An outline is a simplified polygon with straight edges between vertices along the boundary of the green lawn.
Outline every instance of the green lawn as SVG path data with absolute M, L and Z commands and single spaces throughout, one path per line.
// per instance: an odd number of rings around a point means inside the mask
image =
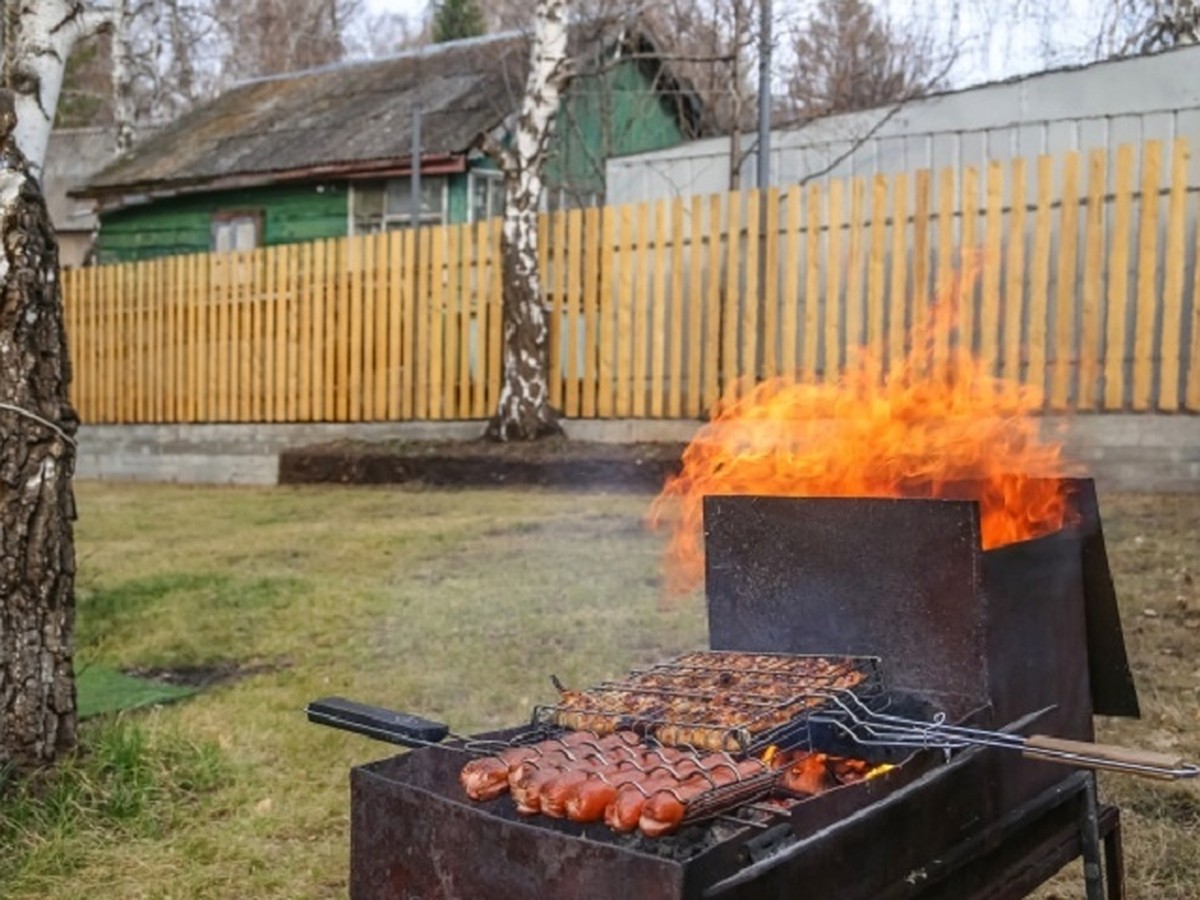
M 648 497 L 535 491 L 308 488 L 252 489 L 80 484 L 78 490 L 79 668 L 251 668 L 254 673 L 168 705 L 93 719 L 82 732 L 87 752 L 46 780 L 0 789 L 0 896 L 17 898 L 344 897 L 348 856 L 348 768 L 392 751 L 382 743 L 308 724 L 301 711 L 308 700 L 332 693 L 439 718 L 468 732 L 522 720 L 534 702 L 552 699 L 551 673 L 574 685 L 590 682 L 705 642 L 701 599 L 663 600 L 658 573 L 661 539 L 642 528 Z M 1137 724 L 1101 722 L 1104 737 L 1200 754 L 1196 660 L 1200 642 L 1200 597 L 1190 571 L 1200 521 L 1193 498 L 1103 498 L 1106 523 L 1146 718 Z M 1124 805 L 1132 897 L 1178 900 L 1200 896 L 1200 802 L 1196 787 L 1110 779 L 1105 788 Z M 1063 880 L 1056 896 L 1080 896 L 1075 882 Z

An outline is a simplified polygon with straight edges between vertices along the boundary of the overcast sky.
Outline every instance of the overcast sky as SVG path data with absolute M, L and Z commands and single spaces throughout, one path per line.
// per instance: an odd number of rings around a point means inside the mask
M 1098 7 L 1106 0 L 1051 0 L 1036 13 L 1045 17 L 1046 23 L 1012 22 L 1014 5 L 1022 5 L 1029 9 L 1039 9 L 1035 2 L 1022 3 L 958 2 L 954 0 L 927 0 L 922 4 L 914 4 L 909 0 L 877 0 L 880 7 L 896 20 L 911 15 L 915 7 L 926 11 L 930 25 L 937 33 L 946 34 L 955 28 L 962 50 L 959 63 L 951 73 L 956 86 L 999 79 L 1076 61 L 1090 29 L 1094 31 Z M 418 19 L 425 13 L 429 0 L 365 0 L 370 12 L 393 12 Z M 788 2 L 776 2 L 776 28 L 783 27 Z M 959 10 L 957 23 L 952 22 L 951 8 Z

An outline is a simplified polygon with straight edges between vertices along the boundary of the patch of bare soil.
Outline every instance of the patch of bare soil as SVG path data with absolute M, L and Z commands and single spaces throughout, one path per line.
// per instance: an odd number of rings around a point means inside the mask
M 562 437 L 529 442 L 453 441 L 401 441 L 387 442 L 340 441 L 286 451 L 280 458 L 280 482 L 287 484 L 335 483 L 348 484 L 388 484 L 409 483 L 461 487 L 529 485 L 562 488 L 653 492 L 659 490 L 668 476 L 679 472 L 684 443 L 639 443 L 619 444 L 572 441 Z
M 172 667 L 135 667 L 122 670 L 123 674 L 176 686 L 202 688 L 233 682 L 254 675 L 277 671 L 281 665 L 264 663 L 242 664 L 235 662 L 221 662 L 212 664 Z

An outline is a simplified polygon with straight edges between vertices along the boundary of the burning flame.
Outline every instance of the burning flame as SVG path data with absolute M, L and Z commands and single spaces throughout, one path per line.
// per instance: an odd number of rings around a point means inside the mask
M 670 479 L 650 509 L 651 525 L 673 522 L 666 562 L 667 586 L 675 593 L 696 587 L 703 579 L 702 497 L 713 494 L 885 497 L 970 497 L 980 501 L 983 548 L 988 549 L 1050 533 L 1064 526 L 1069 510 L 1062 482 L 1046 477 L 1066 474 L 1060 444 L 1041 440 L 1036 412 L 1043 406 L 1040 389 L 994 377 L 985 365 L 955 345 L 956 323 L 955 297 L 949 297 L 912 331 L 908 356 L 893 362 L 885 378 L 880 362 L 862 350 L 836 381 L 817 384 L 777 378 L 755 385 L 741 396 L 731 390 L 685 451 L 681 474 Z

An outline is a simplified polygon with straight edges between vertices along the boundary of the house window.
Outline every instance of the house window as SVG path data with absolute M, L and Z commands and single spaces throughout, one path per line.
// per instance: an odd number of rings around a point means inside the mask
M 366 234 L 410 226 L 412 222 L 412 201 L 411 180 L 407 178 L 398 178 L 385 181 L 354 183 L 351 190 L 351 234 Z M 421 193 L 419 219 L 421 225 L 440 225 L 446 221 L 447 181 L 446 176 L 422 176 L 420 183 Z
M 260 239 L 262 216 L 259 212 L 238 212 L 234 213 L 219 213 L 213 216 L 211 230 L 212 234 L 211 238 L 212 248 L 215 252 L 243 251 L 256 249 L 261 243 Z
M 470 173 L 470 221 L 475 222 L 483 221 L 503 215 L 505 193 L 505 188 L 502 172 L 484 170 Z

